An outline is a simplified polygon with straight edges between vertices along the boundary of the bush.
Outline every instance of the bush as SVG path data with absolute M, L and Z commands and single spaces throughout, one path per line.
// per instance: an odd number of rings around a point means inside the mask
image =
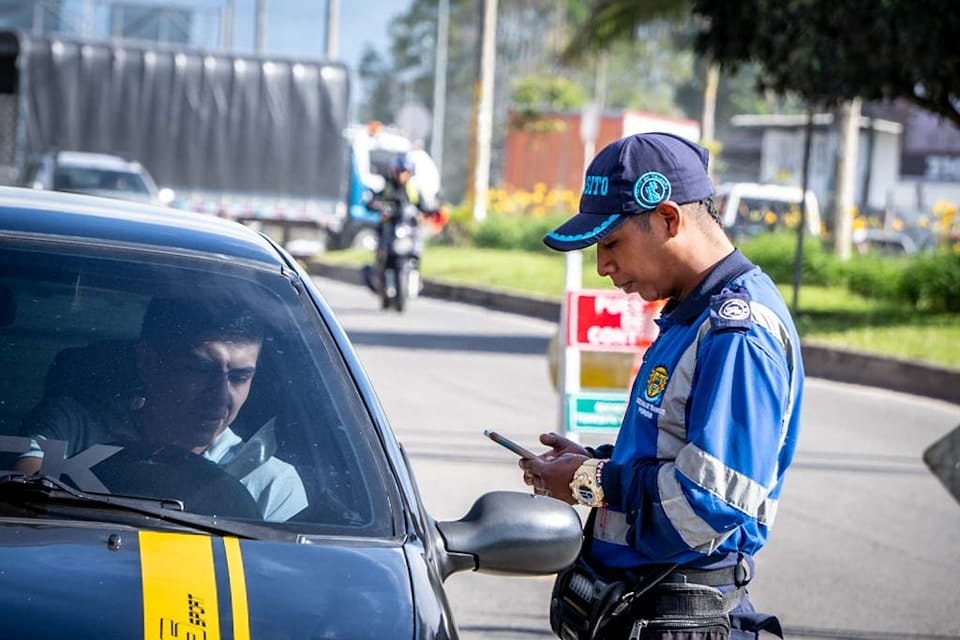
M 431 243 L 436 244 L 454 246 L 473 246 L 473 236 L 476 226 L 472 216 L 472 211 L 463 205 L 448 210 L 449 218 L 443 229 L 438 235 L 431 239 Z
M 893 300 L 904 300 L 904 292 L 903 285 L 906 269 L 910 263 L 908 258 L 875 255 L 853 256 L 848 262 L 844 263 L 837 261 L 839 270 L 842 274 L 842 284 L 851 292 L 870 298 Z
M 943 249 L 935 253 L 918 256 L 905 268 L 900 293 L 918 309 L 926 311 L 939 311 L 956 312 L 960 311 L 960 253 L 947 249 Z
M 758 266 L 775 282 L 781 284 L 788 284 L 793 282 L 794 262 L 797 242 L 796 235 L 791 233 L 763 233 L 738 243 L 741 252 Z M 835 261 L 823 249 L 817 239 L 805 238 L 803 248 L 802 279 L 805 284 L 823 285 L 835 283 L 838 277 Z
M 523 250 L 535 252 L 548 251 L 547 247 L 542 243 L 543 236 L 565 220 L 567 216 L 556 216 L 536 217 L 517 215 L 490 215 L 484 221 L 477 226 L 473 234 L 473 242 L 475 246 L 490 248 Z

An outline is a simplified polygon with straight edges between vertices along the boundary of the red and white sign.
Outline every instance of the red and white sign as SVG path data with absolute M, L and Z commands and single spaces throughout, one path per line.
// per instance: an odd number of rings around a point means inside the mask
M 567 346 L 590 351 L 618 351 L 631 352 L 645 349 L 653 342 L 659 331 L 654 319 L 659 316 L 664 301 L 647 302 L 635 294 L 627 294 L 617 291 L 595 290 L 575 290 L 567 292 Z

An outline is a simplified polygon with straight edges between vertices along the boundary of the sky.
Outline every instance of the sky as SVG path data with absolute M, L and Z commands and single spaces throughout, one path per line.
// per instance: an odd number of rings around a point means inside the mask
M 317 58 L 325 58 L 326 2 L 319 0 L 308 2 L 301 0 L 266 0 L 266 16 L 267 30 L 265 46 L 267 53 L 293 56 L 304 55 Z M 385 0 L 339 0 L 340 15 L 339 46 L 341 59 L 354 69 L 359 62 L 364 48 L 368 45 L 382 51 L 385 47 L 390 20 L 403 10 L 403 3 Z M 255 0 L 234 0 L 236 16 L 235 38 L 238 47 L 253 49 Z

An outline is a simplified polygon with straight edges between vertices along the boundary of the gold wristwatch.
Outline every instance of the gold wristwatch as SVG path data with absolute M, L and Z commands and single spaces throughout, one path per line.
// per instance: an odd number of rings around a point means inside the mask
M 572 494 L 579 504 L 593 508 L 604 506 L 605 502 L 603 489 L 601 483 L 601 473 L 606 460 L 592 458 L 584 461 L 580 467 L 576 470 L 570 483 Z

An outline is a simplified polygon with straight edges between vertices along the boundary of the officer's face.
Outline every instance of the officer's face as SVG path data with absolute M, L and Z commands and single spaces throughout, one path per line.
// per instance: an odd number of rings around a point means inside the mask
M 610 278 L 615 286 L 627 293 L 636 293 L 646 300 L 651 301 L 667 298 L 674 294 L 674 288 L 670 265 L 664 245 L 668 238 L 665 234 L 664 222 L 659 216 L 652 214 L 639 214 L 647 217 L 646 223 L 629 219 L 597 244 L 597 270 L 599 275 Z
M 146 349 L 141 360 L 141 374 L 146 390 L 146 401 L 143 412 L 149 437 L 154 440 L 179 446 L 200 453 L 208 447 L 212 440 L 233 422 L 249 394 L 261 347 L 261 342 L 241 342 L 210 340 L 200 343 L 182 353 L 168 354 L 157 354 Z

